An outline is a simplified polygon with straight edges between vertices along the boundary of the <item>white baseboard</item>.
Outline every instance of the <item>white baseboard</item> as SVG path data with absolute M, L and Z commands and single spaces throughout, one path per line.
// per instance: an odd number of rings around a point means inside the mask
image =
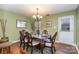
M 20 41 L 21 40 L 16 40 L 11 42 L 12 44 Z

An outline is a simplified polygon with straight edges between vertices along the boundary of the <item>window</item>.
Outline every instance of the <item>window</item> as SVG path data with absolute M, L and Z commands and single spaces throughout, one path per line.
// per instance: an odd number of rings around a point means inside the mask
M 64 31 L 70 31 L 70 18 L 62 18 L 64 19 L 60 19 L 62 20 L 61 23 L 61 30 Z
M 22 20 L 17 20 L 16 23 L 17 28 L 25 28 L 26 26 L 26 21 Z

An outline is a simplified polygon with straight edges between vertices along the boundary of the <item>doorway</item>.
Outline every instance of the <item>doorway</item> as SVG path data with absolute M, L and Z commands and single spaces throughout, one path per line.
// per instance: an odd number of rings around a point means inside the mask
M 72 15 L 68 15 L 70 16 L 63 16 L 58 18 L 58 38 L 60 42 L 67 43 L 69 44 L 74 43 L 74 16 Z

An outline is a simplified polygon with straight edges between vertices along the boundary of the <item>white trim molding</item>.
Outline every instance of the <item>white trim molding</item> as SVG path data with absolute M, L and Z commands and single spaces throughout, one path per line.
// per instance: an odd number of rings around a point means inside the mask
M 18 42 L 20 42 L 20 40 L 16 40 L 11 42 L 12 44 Z

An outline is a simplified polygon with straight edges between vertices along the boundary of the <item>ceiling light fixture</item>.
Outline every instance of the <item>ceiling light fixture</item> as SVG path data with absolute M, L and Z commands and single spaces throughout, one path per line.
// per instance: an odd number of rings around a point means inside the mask
M 39 15 L 38 10 L 40 9 L 36 8 L 37 13 L 35 14 L 37 15 L 33 15 L 33 17 L 35 20 L 36 28 L 35 26 L 35 31 L 37 35 L 40 35 L 40 27 L 38 26 L 40 26 L 39 22 L 42 17 L 43 19 L 43 17 Z
M 38 10 L 40 9 L 36 8 L 36 12 L 37 11 L 36 15 L 33 15 L 33 19 L 34 18 L 37 20 L 43 18 L 40 14 L 39 16 Z

